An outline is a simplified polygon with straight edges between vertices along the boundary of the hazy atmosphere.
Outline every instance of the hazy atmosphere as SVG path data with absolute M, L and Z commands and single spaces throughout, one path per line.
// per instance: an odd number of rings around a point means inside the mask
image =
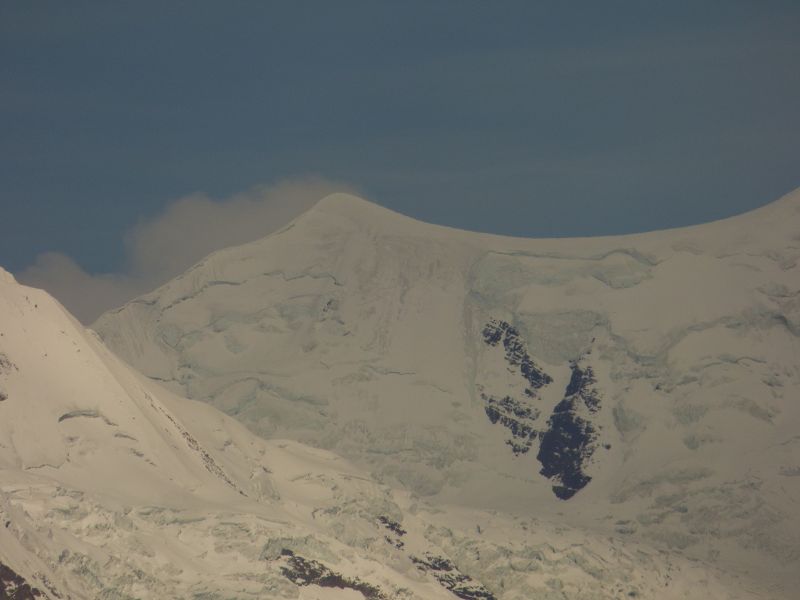
M 415 218 L 456 227 L 519 236 L 580 236 L 634 232 L 697 223 L 740 213 L 777 199 L 798 185 L 800 6 L 797 2 L 550 3 L 504 2 L 501 9 L 482 2 L 344 2 L 216 3 L 3 3 L 0 7 L 0 209 L 0 263 L 25 281 L 51 290 L 85 321 L 170 278 L 213 249 L 264 236 L 331 191 L 350 191 Z

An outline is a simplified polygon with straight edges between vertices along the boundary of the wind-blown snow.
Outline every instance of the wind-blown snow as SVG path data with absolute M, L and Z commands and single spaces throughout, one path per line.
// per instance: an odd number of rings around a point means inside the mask
M 796 192 L 762 209 L 731 219 L 683 229 L 609 238 L 526 240 L 471 233 L 420 223 L 348 195 L 332 195 L 282 230 L 260 241 L 215 253 L 169 284 L 102 317 L 94 326 L 107 344 L 130 364 L 179 393 L 215 405 L 266 438 L 287 437 L 342 453 L 379 478 L 440 502 L 511 511 L 680 552 L 788 591 L 800 583 L 800 477 L 800 406 L 796 401 L 800 387 L 800 193 Z M 513 350 L 486 341 L 486 325 L 505 322 L 518 333 Z M 570 386 L 577 365 L 592 376 L 592 389 L 576 396 Z M 531 386 L 529 362 L 549 378 L 541 387 Z

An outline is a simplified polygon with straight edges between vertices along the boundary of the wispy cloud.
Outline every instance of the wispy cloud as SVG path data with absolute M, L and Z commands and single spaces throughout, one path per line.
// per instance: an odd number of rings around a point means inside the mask
M 60 253 L 49 252 L 40 254 L 32 265 L 16 275 L 21 283 L 47 290 L 84 323 L 91 323 L 102 313 L 156 287 L 182 272 L 213 251 L 261 238 L 278 229 L 332 192 L 353 191 L 352 186 L 320 179 L 305 179 L 257 187 L 224 199 L 214 199 L 199 193 L 174 200 L 156 217 L 141 221 L 124 235 L 125 266 L 120 272 L 97 274 L 88 273 L 70 257 Z

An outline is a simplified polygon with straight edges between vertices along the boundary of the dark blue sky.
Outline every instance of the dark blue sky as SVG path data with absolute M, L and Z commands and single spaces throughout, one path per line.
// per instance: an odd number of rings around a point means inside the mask
M 683 225 L 735 214 L 772 201 L 800 184 L 800 2 L 757 1 L 587 2 L 354 1 L 288 2 L 35 2 L 6 0 L 0 4 L 0 264 L 14 270 L 25 268 L 44 250 L 66 253 L 91 272 L 116 271 L 124 259 L 122 234 L 141 219 L 155 216 L 170 200 L 198 190 L 219 198 L 262 184 L 308 174 L 348 182 L 373 201 L 420 219 L 471 229 L 526 236 L 609 234 Z

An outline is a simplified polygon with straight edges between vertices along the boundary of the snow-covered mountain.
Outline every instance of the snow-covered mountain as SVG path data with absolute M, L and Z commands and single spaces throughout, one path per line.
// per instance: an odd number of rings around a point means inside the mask
M 531 515 L 513 516 L 456 506 L 431 505 L 409 493 L 374 482 L 367 473 L 329 452 L 286 440 L 262 440 L 209 405 L 180 398 L 124 365 L 45 292 L 17 285 L 9 274 L 0 269 L 0 599 L 122 600 L 299 598 L 303 600 L 444 600 L 456 598 L 475 600 L 586 597 L 601 598 L 642 597 L 714 599 L 771 597 L 771 591 L 744 578 L 732 578 L 709 565 L 624 539 L 609 539 Z
M 385 483 L 399 485 L 434 502 L 513 512 L 673 550 L 775 586 L 774 595 L 800 584 L 800 197 L 799 191 L 755 212 L 700 226 L 628 236 L 580 239 L 517 239 L 460 231 L 418 222 L 352 196 L 332 195 L 282 230 L 259 241 L 215 253 L 167 285 L 101 317 L 94 327 L 113 351 L 148 376 L 176 392 L 214 405 L 265 438 L 286 437 L 343 454 Z

